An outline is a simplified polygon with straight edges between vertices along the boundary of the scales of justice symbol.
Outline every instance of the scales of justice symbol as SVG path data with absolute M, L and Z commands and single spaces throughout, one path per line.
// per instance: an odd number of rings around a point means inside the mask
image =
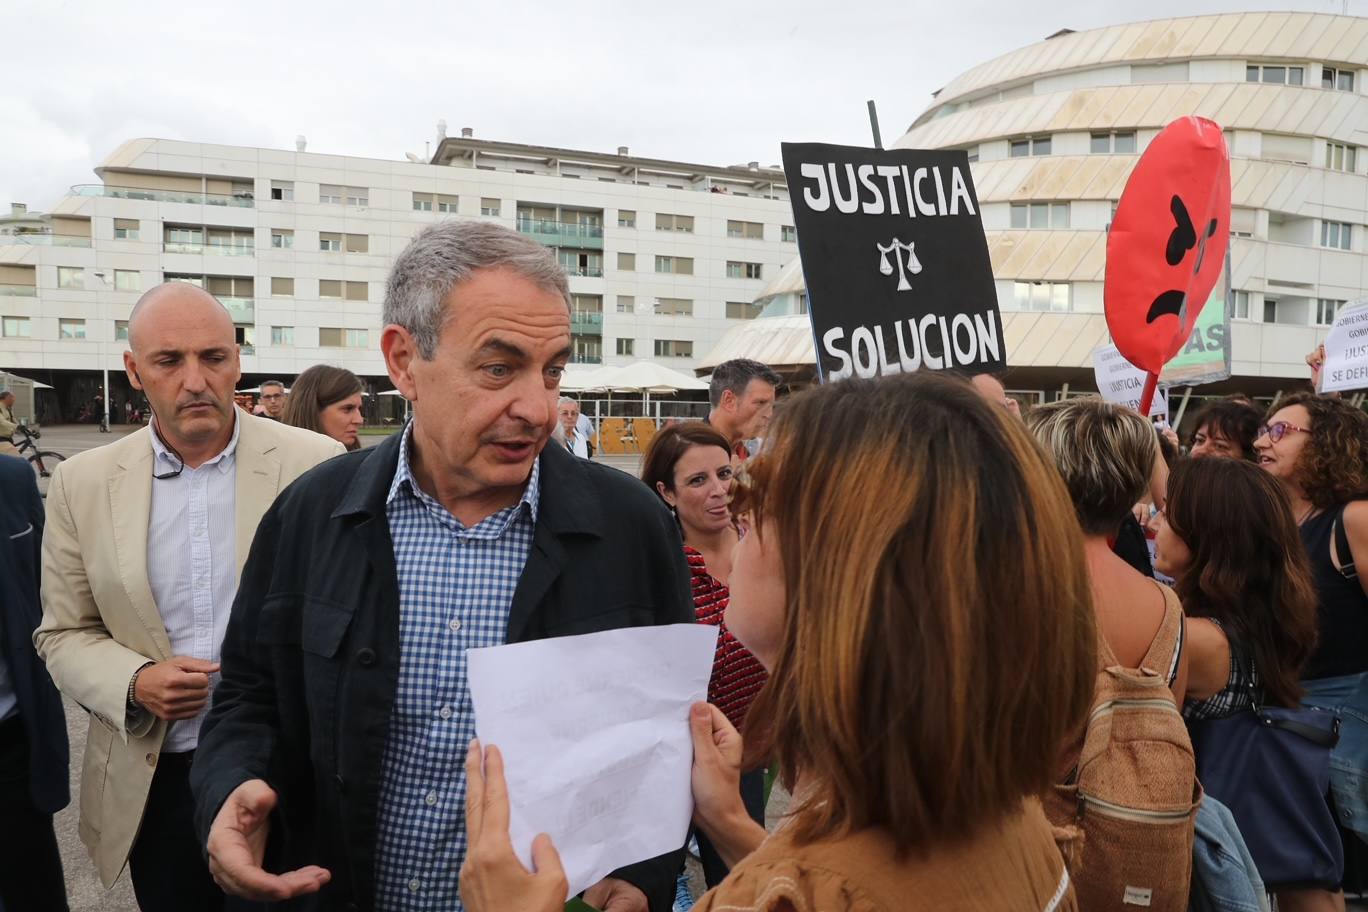
M 876 242 L 876 248 L 881 255 L 879 269 L 880 273 L 886 276 L 894 274 L 895 268 L 888 255 L 892 253 L 897 264 L 898 280 L 897 291 L 911 291 L 911 286 L 907 276 L 919 274 L 922 270 L 922 265 L 914 253 L 914 242 L 903 243 L 895 237 L 887 246 Z

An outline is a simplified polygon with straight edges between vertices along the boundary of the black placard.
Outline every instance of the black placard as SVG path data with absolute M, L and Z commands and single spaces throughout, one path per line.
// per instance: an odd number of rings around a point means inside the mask
M 970 374 L 1001 370 L 1006 364 L 1005 343 L 989 255 L 966 151 L 884 150 L 823 144 L 784 143 L 782 153 L 797 232 L 820 373 L 824 379 L 953 368 Z

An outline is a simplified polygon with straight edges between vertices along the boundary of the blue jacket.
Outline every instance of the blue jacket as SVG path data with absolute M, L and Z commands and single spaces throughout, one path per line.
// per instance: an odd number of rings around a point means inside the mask
M 39 588 L 44 512 L 33 469 L 25 460 L 0 454 L 0 650 L 16 694 L 19 711 L 29 743 L 30 789 L 35 806 L 43 813 L 56 813 L 69 803 L 69 751 L 66 723 L 61 697 L 33 647 L 32 636 L 41 619 Z
M 1269 905 L 1264 885 L 1231 813 L 1225 806 L 1208 794 L 1204 796 L 1196 818 L 1190 912 L 1269 912 Z

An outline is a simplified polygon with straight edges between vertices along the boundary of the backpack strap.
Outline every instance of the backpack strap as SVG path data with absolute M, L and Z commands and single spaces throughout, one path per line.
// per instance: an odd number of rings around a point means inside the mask
M 1345 506 L 1341 506 L 1333 524 L 1333 533 L 1334 548 L 1340 562 L 1336 571 L 1347 580 L 1356 580 L 1358 576 L 1346 529 L 1343 521 Z
M 1164 615 L 1159 629 L 1141 663 L 1141 667 L 1163 674 L 1170 686 L 1176 678 L 1185 637 L 1185 620 L 1181 604 L 1173 590 L 1156 581 L 1155 585 L 1160 589 L 1165 605 Z

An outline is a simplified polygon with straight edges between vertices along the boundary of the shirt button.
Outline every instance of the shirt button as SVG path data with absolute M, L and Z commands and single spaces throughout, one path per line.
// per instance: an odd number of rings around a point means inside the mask
M 450 706 L 443 706 L 438 713 L 443 720 L 450 719 L 453 714 L 453 712 Z
M 461 623 L 459 619 L 452 618 L 448 624 L 449 629 L 453 632 L 459 631 L 461 627 Z
M 435 790 L 428 792 L 424 799 L 427 805 L 434 806 L 438 800 L 438 796 Z
M 408 887 L 411 892 L 417 893 L 421 888 L 421 882 L 416 877 L 408 882 Z

